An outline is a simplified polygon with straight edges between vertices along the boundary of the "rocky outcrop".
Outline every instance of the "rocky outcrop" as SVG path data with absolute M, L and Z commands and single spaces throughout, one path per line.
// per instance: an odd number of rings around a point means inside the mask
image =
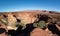
M 8 31 L 7 27 L 3 24 L 0 24 L 0 36 L 8 36 Z
M 30 34 L 30 36 L 55 36 L 53 34 L 45 31 L 39 28 L 35 28 Z

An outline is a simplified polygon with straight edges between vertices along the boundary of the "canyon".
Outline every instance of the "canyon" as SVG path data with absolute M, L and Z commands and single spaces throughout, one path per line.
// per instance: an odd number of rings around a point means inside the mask
M 8 30 L 14 29 L 12 30 L 17 30 L 18 27 L 15 26 L 19 24 L 20 25 L 27 26 L 25 25 L 30 25 L 30 23 L 34 23 L 40 21 L 43 17 L 43 19 L 49 26 L 50 24 L 48 21 L 48 19 L 52 19 L 53 22 L 56 22 L 56 27 L 57 25 L 58 30 L 60 30 L 60 25 L 59 27 L 60 23 L 59 24 L 60 20 L 60 13 L 58 12 L 52 11 L 40 10 L 29 10 L 25 11 L 21 11 L 11 12 L 0 12 L 0 24 L 5 24 Z M 43 33 L 45 31 L 41 32 Z M 35 34 L 34 32 L 33 36 Z M 38 31 L 40 30 L 39 28 Z M 21 25 L 21 23 L 22 23 L 22 24 Z M 4 27 L 4 26 L 3 25 L 3 27 Z M 42 30 L 41 29 L 41 31 L 42 31 Z M 46 33 L 44 33 L 44 34 L 45 34 Z M 32 36 L 32 35 L 31 34 L 31 36 Z M 44 35 L 43 34 L 43 36 L 44 36 Z

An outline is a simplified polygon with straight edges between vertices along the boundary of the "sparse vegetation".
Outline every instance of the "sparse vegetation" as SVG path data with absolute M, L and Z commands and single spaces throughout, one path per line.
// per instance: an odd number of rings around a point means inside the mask
M 34 23 L 33 26 L 35 27 L 42 28 L 46 28 L 47 26 L 45 22 L 46 21 L 39 21 L 39 23 Z
M 25 26 L 24 24 L 20 22 L 16 22 L 15 24 L 15 28 L 16 27 L 22 26 L 22 29 L 25 29 L 26 28 L 26 24 Z
M 28 22 L 29 21 L 30 23 L 24 24 L 23 21 L 21 20 L 23 18 L 23 19 L 25 19 L 24 17 L 25 17 L 26 15 L 24 14 L 25 16 L 24 16 L 21 14 L 21 16 L 22 18 L 20 18 L 20 16 L 19 16 L 20 14 L 16 15 L 15 14 L 13 16 L 12 13 L 10 13 L 11 16 L 9 16 L 9 17 L 5 15 L 4 15 L 3 14 L 1 15 L 1 13 L 0 13 L 0 23 L 7 25 L 7 26 L 10 26 L 11 25 L 12 28 L 14 28 L 17 27 L 17 30 L 15 30 L 13 35 L 18 35 L 20 33 L 20 36 L 21 34 L 23 35 L 24 34 L 24 36 L 28 33 L 30 34 L 30 32 L 34 29 L 35 29 L 35 26 L 36 28 L 39 28 L 44 30 L 45 29 L 48 28 L 48 30 L 50 30 L 51 32 L 53 32 L 57 34 L 60 33 L 59 30 L 58 33 L 57 32 L 58 29 L 56 28 L 55 24 L 57 24 L 56 22 L 56 18 L 57 20 L 60 21 L 60 15 L 58 15 L 56 13 L 54 14 L 54 12 L 51 11 L 49 11 L 50 12 L 50 14 L 47 13 L 48 14 L 48 16 L 46 14 L 37 14 L 37 13 L 33 12 L 33 14 L 31 14 L 31 15 L 29 14 L 30 16 L 28 16 L 26 17 L 27 19 L 26 19 L 27 21 L 26 22 Z M 32 17 L 34 17 L 35 18 L 36 17 L 36 20 L 32 19 Z M 8 20 L 8 18 L 12 20 L 8 23 L 9 20 Z M 41 11 L 44 12 L 44 13 L 47 12 L 47 11 L 44 10 L 44 11 Z M 12 16 L 12 17 L 14 17 L 14 18 L 10 18 Z M 36 21 L 33 23 L 32 21 Z M 58 26 L 60 23 L 58 22 Z M 17 34 L 16 34 L 16 31 L 17 31 Z M 8 24 L 11 23 L 10 25 Z M 34 15 L 34 16 L 31 16 Z M 25 23 L 25 20 L 24 20 Z M 17 18 L 17 17 L 19 17 Z M 15 20 L 17 20 L 15 21 Z M 17 14 L 17 13 L 16 14 Z M 27 13 L 28 14 L 28 13 Z M 34 13 L 35 13 L 35 14 Z M 56 15 L 55 14 L 56 14 Z M 36 15 L 36 16 L 35 16 Z M 8 18 L 7 17 L 8 17 Z M 6 19 L 7 19 L 7 20 Z M 14 19 L 14 20 L 13 20 Z M 21 21 L 22 21 L 22 22 Z M 12 22 L 12 23 L 11 22 Z M 56 31 L 56 32 L 55 32 Z M 11 35 L 11 34 L 10 35 Z M 60 34 L 59 34 L 60 35 Z

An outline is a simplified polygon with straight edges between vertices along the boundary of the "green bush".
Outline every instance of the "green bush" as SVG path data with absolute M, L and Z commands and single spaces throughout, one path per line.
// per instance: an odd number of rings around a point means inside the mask
M 38 23 L 34 23 L 33 25 L 34 27 L 43 28 L 47 27 L 46 23 L 44 22 L 46 21 L 41 21 Z
M 23 30 L 24 29 L 26 28 L 26 24 L 25 26 L 24 24 L 20 22 L 16 22 L 15 25 L 15 27 L 17 27 L 21 26 Z

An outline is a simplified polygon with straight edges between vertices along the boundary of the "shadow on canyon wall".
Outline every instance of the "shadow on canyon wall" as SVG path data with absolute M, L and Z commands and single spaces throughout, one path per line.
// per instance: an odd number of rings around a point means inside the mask
M 31 24 L 27 24 L 25 29 L 23 30 L 22 31 L 22 26 L 19 26 L 16 31 L 14 30 L 9 30 L 9 35 L 14 36 L 30 36 L 30 32 L 32 32 L 32 31 L 35 27 L 34 28 L 32 22 Z
M 22 26 L 19 26 L 16 31 L 14 30 L 10 30 L 9 33 L 11 36 L 30 36 L 30 32 L 32 32 L 35 27 L 33 27 L 33 24 L 29 24 L 25 26 L 28 26 L 23 30 L 22 31 Z M 48 25 L 48 29 L 54 34 L 58 34 L 56 35 L 60 36 L 60 32 L 56 26 L 54 25 Z
M 25 29 L 22 30 L 22 26 L 20 26 L 16 29 L 18 30 L 10 30 L 8 31 L 8 35 L 15 36 L 30 36 L 30 32 L 34 31 L 33 30 L 33 29 L 37 28 L 33 26 L 33 23 L 29 23 L 31 24 L 27 24 Z M 47 28 L 54 34 L 58 34 L 56 35 L 60 36 L 60 30 L 57 30 L 59 29 L 55 26 L 55 22 L 54 24 L 48 25 L 48 27 Z M 42 15 L 40 19 L 38 16 L 39 20 L 38 22 L 42 20 L 47 21 L 49 17 L 43 15 L 43 17 Z M 0 34 L 4 32 L 6 32 L 5 29 L 0 28 L 1 29 L 0 32 L 1 30 Z M 17 22 L 20 22 L 19 18 L 18 20 L 17 18 Z M 5 14 L 4 16 L 6 17 Z M 36 21 L 36 23 L 37 23 L 37 22 Z

